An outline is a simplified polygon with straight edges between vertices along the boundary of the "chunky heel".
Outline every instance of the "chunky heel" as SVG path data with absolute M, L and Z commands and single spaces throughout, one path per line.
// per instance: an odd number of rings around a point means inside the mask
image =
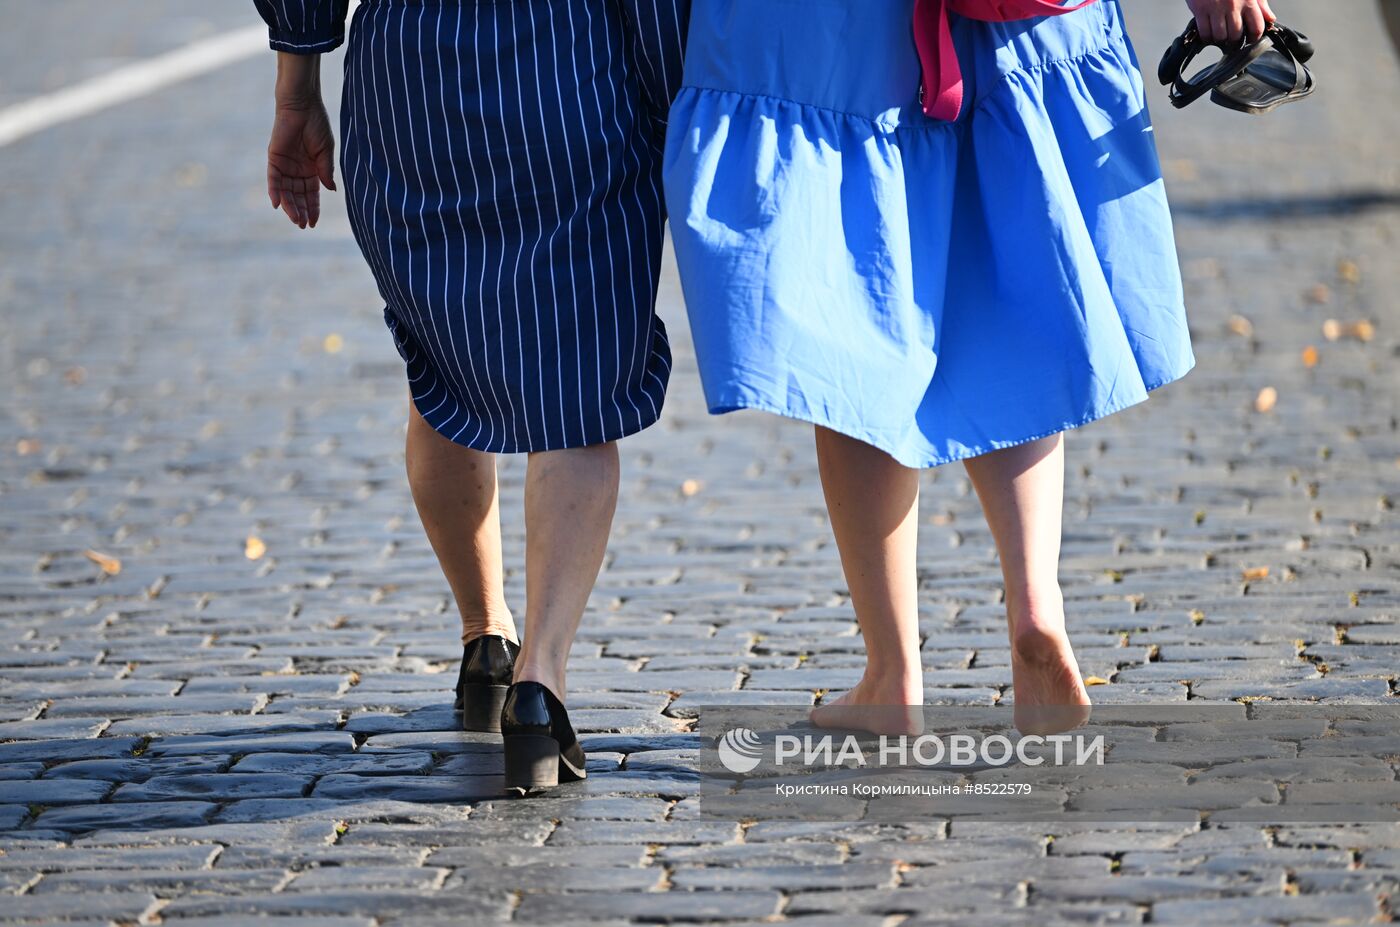
M 504 737 L 505 784 L 506 790 L 522 795 L 556 786 L 559 782 L 560 760 L 559 743 L 551 736 L 518 734 Z
M 504 743 L 505 789 L 509 793 L 523 796 L 551 788 L 562 782 L 572 782 L 586 778 L 586 756 L 570 723 L 564 706 L 547 687 L 535 681 L 523 681 L 511 685 L 500 717 Z
M 465 645 L 456 686 L 454 709 L 460 713 L 461 728 L 467 732 L 501 733 L 501 717 L 519 648 L 516 643 L 497 635 L 482 635 Z
M 462 688 L 462 726 L 465 731 L 476 732 L 501 733 L 501 715 L 509 686 L 474 683 L 465 683 Z

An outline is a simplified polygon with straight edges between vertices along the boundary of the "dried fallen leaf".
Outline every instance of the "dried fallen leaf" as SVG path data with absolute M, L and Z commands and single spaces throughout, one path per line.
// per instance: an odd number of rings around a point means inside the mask
M 1315 346 L 1310 345 L 1304 348 L 1301 357 L 1304 367 L 1310 369 L 1316 367 L 1319 361 L 1319 352 Z
M 38 439 L 26 438 L 18 441 L 16 447 L 17 453 L 21 456 L 27 456 L 38 452 L 42 450 L 42 444 Z
M 1091 675 L 1084 677 L 1083 681 L 1086 686 L 1097 686 L 1110 684 L 1108 680 L 1101 677 Z
M 65 382 L 72 386 L 80 385 L 86 380 L 86 372 L 84 368 L 80 366 L 74 366 L 66 370 L 64 376 Z
M 1167 160 L 1164 165 L 1168 173 L 1175 181 L 1184 183 L 1198 181 L 1200 176 L 1198 168 L 1195 162 L 1189 159 L 1178 158 Z
M 186 188 L 198 187 L 203 185 L 207 180 L 208 174 L 208 166 L 198 162 L 190 162 L 178 168 L 175 174 L 175 180 L 178 186 Z
M 1353 284 L 1360 282 L 1361 276 L 1361 272 L 1359 266 L 1355 261 L 1344 259 L 1338 262 L 1338 277 L 1345 282 Z
M 1265 565 L 1260 567 L 1247 568 L 1242 571 L 1242 578 L 1247 581 L 1261 580 L 1267 578 L 1270 574 L 1270 568 Z
M 1254 331 L 1252 323 L 1249 319 L 1241 315 L 1236 314 L 1231 316 L 1227 322 L 1227 326 L 1230 332 L 1241 337 L 1251 337 Z
M 702 488 L 702 482 L 692 479 L 686 479 L 681 486 L 681 492 L 683 496 L 691 497 L 699 493 Z
M 1360 320 L 1346 323 L 1330 318 L 1323 323 L 1323 335 L 1330 341 L 1336 341 L 1345 338 L 1352 338 L 1362 342 L 1369 342 L 1375 338 L 1375 324 L 1369 320 Z
M 1307 294 L 1307 298 L 1311 303 L 1322 305 L 1329 303 L 1331 300 L 1331 290 L 1327 285 L 1319 283 L 1310 288 Z
M 1254 403 L 1254 407 L 1257 412 L 1264 413 L 1272 411 L 1276 406 L 1278 399 L 1278 391 L 1273 387 L 1264 387 L 1257 395 Z
M 338 334 L 329 334 L 323 340 L 323 348 L 326 353 L 334 354 L 340 352 L 344 346 L 344 339 Z
M 116 575 L 120 573 L 122 569 L 122 563 L 119 559 L 97 551 L 89 549 L 85 551 L 85 556 L 100 567 L 103 572 L 108 575 Z
M 250 560 L 257 560 L 263 557 L 266 553 L 267 548 L 265 542 L 256 536 L 251 535 L 246 539 L 244 553 L 246 558 Z

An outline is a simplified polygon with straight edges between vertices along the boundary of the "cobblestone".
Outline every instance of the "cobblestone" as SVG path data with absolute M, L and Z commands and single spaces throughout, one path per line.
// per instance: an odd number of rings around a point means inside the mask
M 0 253 L 0 418 L 0 923 L 296 924 L 303 927 L 576 923 L 599 927 L 666 921 L 856 927 L 883 925 L 1368 923 L 1389 919 L 1400 876 L 1400 825 L 1265 825 L 1222 815 L 1202 824 L 985 824 L 924 818 L 897 824 L 701 820 L 696 799 L 697 712 L 720 705 L 808 705 L 858 679 L 862 643 L 825 518 L 809 428 L 756 414 L 706 415 L 671 262 L 661 301 L 677 360 L 662 423 L 623 443 L 624 481 L 615 534 L 570 663 L 571 712 L 590 756 L 589 779 L 530 802 L 501 801 L 499 739 L 457 732 L 450 701 L 460 652 L 456 614 L 402 479 L 403 377 L 337 195 L 316 232 L 294 236 L 260 200 L 273 59 L 265 54 L 0 148 Z M 1384 703 L 1400 677 L 1400 485 L 1399 287 L 1400 177 L 1392 165 L 1400 114 L 1373 104 L 1400 80 L 1368 2 L 1338 18 L 1281 0 L 1275 9 L 1327 48 L 1316 100 L 1252 121 L 1202 103 L 1178 114 L 1150 87 L 1177 224 L 1200 367 L 1147 404 L 1070 435 L 1062 580 L 1074 640 L 1098 703 Z M 924 475 L 919 594 L 929 702 L 989 706 L 1008 700 L 1010 659 L 995 551 L 965 472 L 954 466 Z M 136 9 L 54 0 L 12 7 L 0 43 L 0 106 L 255 20 L 248 5 L 147 0 Z M 1363 800 L 1400 801 L 1383 758 L 1400 749 L 1390 731 L 1359 714 L 1344 730 L 1379 759 L 1343 758 L 1306 719 L 1249 726 L 1225 743 L 1206 726 L 1177 728 L 1183 760 L 1255 755 L 1203 778 L 1296 769 L 1289 796 L 1343 815 Z M 523 614 L 522 459 L 500 466 L 508 601 Z M 1186 19 L 1177 4 L 1123 0 L 1144 60 L 1152 62 Z M 1371 338 L 1326 338 L 1326 320 L 1373 322 Z M 1299 760 L 1271 734 L 1305 732 Z M 1265 386 L 1279 392 L 1272 412 L 1253 407 Z

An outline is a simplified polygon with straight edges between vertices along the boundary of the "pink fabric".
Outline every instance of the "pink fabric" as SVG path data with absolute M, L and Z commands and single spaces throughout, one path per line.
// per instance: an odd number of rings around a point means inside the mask
M 961 112 L 964 94 L 962 74 L 952 36 L 949 14 L 953 12 L 972 19 L 1004 22 L 1068 13 L 1088 5 L 1096 0 L 1087 0 L 1067 6 L 1048 0 L 916 0 L 914 19 L 915 38 L 924 71 L 923 104 L 925 113 L 933 118 L 949 121 L 956 119 Z

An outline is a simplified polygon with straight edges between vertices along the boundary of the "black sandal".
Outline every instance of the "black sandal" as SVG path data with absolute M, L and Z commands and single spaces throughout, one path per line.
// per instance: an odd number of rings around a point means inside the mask
M 1279 23 L 1272 23 L 1258 41 L 1242 40 L 1238 47 L 1226 50 L 1221 60 L 1188 78 L 1185 70 L 1209 44 L 1201 36 L 1194 19 L 1168 50 L 1159 67 L 1159 81 L 1170 88 L 1170 99 L 1175 108 L 1184 108 L 1210 91 L 1212 102 L 1230 109 L 1251 114 L 1267 113 L 1284 104 L 1306 98 L 1314 91 L 1314 77 L 1306 65 L 1316 51 L 1307 36 Z

